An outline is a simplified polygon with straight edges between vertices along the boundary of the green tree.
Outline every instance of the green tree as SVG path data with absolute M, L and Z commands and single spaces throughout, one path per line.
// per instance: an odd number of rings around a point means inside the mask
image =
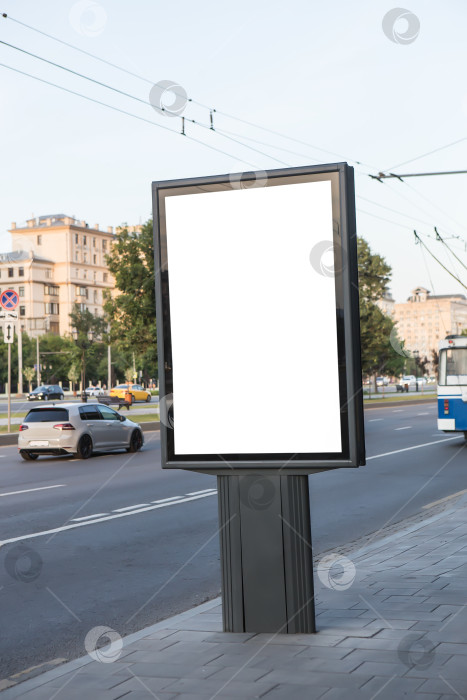
M 84 392 L 86 382 L 86 374 L 92 376 L 99 361 L 101 355 L 105 352 L 107 339 L 106 332 L 108 323 L 104 317 L 94 315 L 88 310 L 81 310 L 78 304 L 74 304 L 70 317 L 71 324 L 73 329 L 72 334 L 74 342 L 74 347 L 72 355 L 73 364 L 80 368 L 82 387 Z
M 78 381 L 80 374 L 79 370 L 77 366 L 73 364 L 70 368 L 68 372 L 67 377 L 71 384 L 71 390 L 75 393 L 75 389 L 74 384 Z
M 397 339 L 397 335 L 394 330 L 395 324 L 389 316 L 381 311 L 375 302 L 383 297 L 391 278 L 391 269 L 382 256 L 372 253 L 369 244 L 362 238 L 357 238 L 360 305 L 360 317 L 362 356 L 362 373 L 370 376 L 385 373 L 393 375 L 401 373 L 404 368 L 406 357 L 395 348 L 403 349 L 403 343 Z
M 148 220 L 143 226 L 140 233 L 131 233 L 125 228 L 119 231 L 110 253 L 106 258 L 109 269 L 115 279 L 115 283 L 118 293 L 115 297 L 107 294 L 104 308 L 110 319 L 111 325 L 111 341 L 127 359 L 126 365 L 130 365 L 132 353 L 136 353 L 136 369 L 142 369 L 146 380 L 157 375 L 157 351 L 155 305 L 155 281 L 153 231 L 152 220 Z
M 23 374 L 26 379 L 28 382 L 29 390 L 29 394 L 32 390 L 32 382 L 36 373 L 36 370 L 32 367 L 25 367 L 23 370 Z

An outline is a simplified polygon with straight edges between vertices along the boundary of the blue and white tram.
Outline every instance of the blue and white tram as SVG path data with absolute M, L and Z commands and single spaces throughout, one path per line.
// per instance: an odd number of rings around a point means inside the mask
M 439 356 L 438 399 L 438 429 L 447 432 L 463 432 L 467 440 L 467 336 L 449 335 L 439 343 Z

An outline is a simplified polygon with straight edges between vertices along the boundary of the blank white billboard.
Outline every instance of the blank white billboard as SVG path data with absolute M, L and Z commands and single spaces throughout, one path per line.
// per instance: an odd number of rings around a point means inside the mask
M 310 252 L 318 242 L 333 240 L 331 182 L 327 180 L 255 188 L 174 195 L 165 198 L 172 354 L 175 454 L 211 455 L 215 454 L 338 453 L 342 452 L 338 368 L 335 284 L 334 275 L 318 273 L 310 263 Z

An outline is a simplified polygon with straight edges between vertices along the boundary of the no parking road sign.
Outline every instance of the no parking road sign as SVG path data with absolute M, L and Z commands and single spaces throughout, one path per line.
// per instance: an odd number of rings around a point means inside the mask
M 11 289 L 7 289 L 1 294 L 0 299 L 0 305 L 6 310 L 12 311 L 16 308 L 19 302 L 19 298 L 18 293 Z

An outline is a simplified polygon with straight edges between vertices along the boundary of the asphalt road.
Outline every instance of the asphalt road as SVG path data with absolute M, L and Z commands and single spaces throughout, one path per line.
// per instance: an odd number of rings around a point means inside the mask
M 14 447 L 0 447 L 0 610 L 1 614 L 0 657 L 0 679 L 27 668 L 59 657 L 72 658 L 85 654 L 84 639 L 89 630 L 98 625 L 111 626 L 123 636 L 219 594 L 220 584 L 215 476 L 160 470 L 159 432 L 146 434 L 146 445 L 141 453 L 98 455 L 86 461 L 49 457 L 28 464 L 19 458 Z M 436 431 L 436 408 L 434 404 L 419 406 L 388 406 L 366 410 L 367 467 L 322 473 L 310 477 L 313 542 L 315 553 L 330 550 L 419 512 L 425 505 L 467 488 L 466 456 L 463 436 L 449 437 Z M 28 556 L 20 556 L 28 547 Z

